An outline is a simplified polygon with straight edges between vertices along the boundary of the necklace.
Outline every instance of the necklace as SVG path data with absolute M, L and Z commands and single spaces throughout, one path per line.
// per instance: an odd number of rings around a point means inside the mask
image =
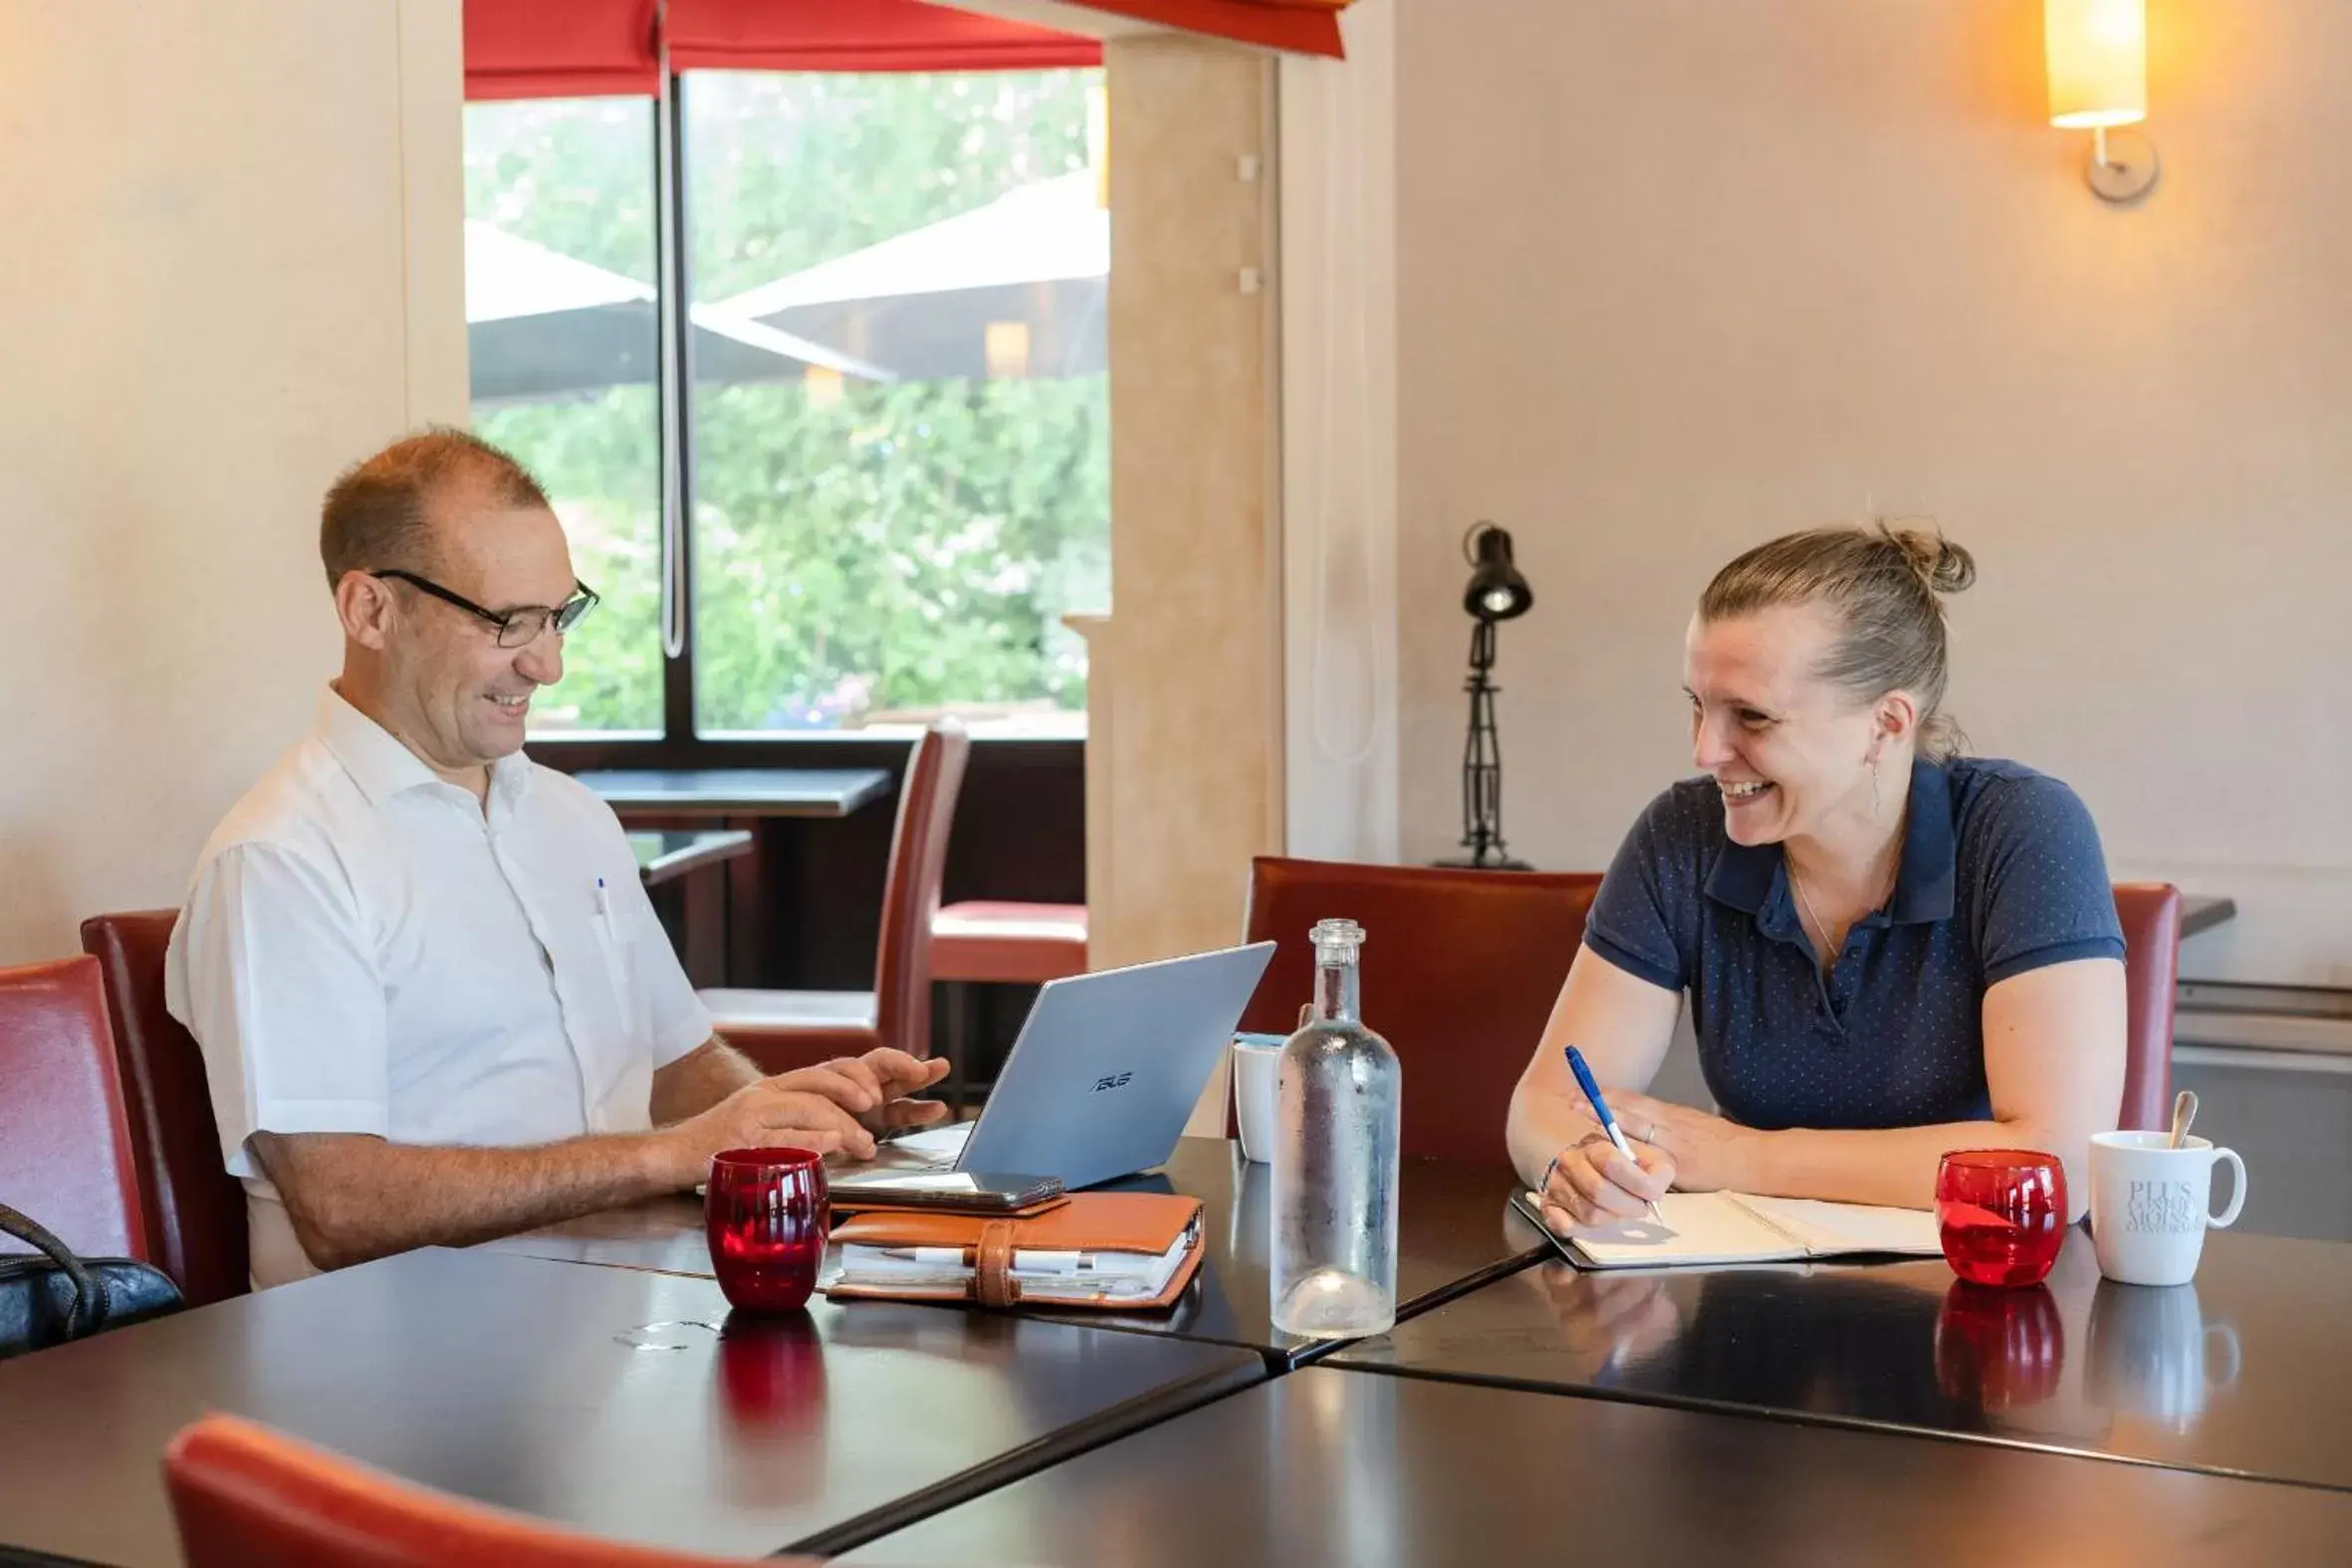
M 1821 943 L 1819 954 L 1825 968 L 1834 963 L 1835 956 L 1828 926 L 1819 916 L 1811 904 L 1793 860 L 1784 849 L 1783 856 L 1789 882 L 1797 897 L 1801 914 L 1811 921 L 1812 933 Z M 1881 907 L 1891 895 L 1900 867 L 1900 853 L 1891 868 L 1881 894 L 1870 907 Z

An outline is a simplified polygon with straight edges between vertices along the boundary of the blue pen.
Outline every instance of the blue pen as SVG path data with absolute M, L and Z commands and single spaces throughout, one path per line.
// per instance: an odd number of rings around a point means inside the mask
M 1638 1169 L 1639 1162 L 1602 1096 L 1601 1091 L 1579 1051 L 1572 1043 L 1564 1047 L 1567 1065 L 1590 1103 L 1603 1130 L 1615 1148 Z M 1662 1221 L 1662 1216 L 1653 1201 L 1648 1205 L 1651 1218 Z

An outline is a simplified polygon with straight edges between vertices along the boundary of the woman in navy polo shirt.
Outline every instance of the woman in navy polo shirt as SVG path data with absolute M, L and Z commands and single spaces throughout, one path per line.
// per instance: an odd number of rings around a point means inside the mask
M 1939 704 L 1948 680 L 1943 595 L 1974 580 L 1969 553 L 1929 532 L 1819 529 L 1774 540 L 1732 561 L 1707 588 L 1686 638 L 1686 676 L 1699 778 L 1670 786 L 1637 819 L 1608 871 L 1551 1021 L 1514 1096 L 1507 1136 L 1516 1167 L 1545 1195 L 1545 1221 L 1561 1231 L 1634 1217 L 1672 1186 L 1929 1208 L 1940 1155 L 1964 1147 L 2030 1147 L 2062 1157 L 2076 1214 L 2087 1204 L 2087 1138 L 2116 1124 L 2124 1074 L 2124 948 L 2100 844 L 2086 808 L 2064 784 L 2012 763 L 1962 758 Z M 1648 1096 L 1686 994 L 1717 1116 Z M 1637 1156 L 1631 1163 L 1607 1144 L 1563 1062 L 1568 1042 L 1585 1054 Z

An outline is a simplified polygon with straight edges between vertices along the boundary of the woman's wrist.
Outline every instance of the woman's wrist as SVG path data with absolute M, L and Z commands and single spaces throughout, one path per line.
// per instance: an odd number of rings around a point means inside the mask
M 1728 1184 L 1733 1190 L 1761 1194 L 1770 1194 L 1777 1191 L 1772 1173 L 1775 1156 L 1782 1134 L 1742 1127 L 1738 1128 L 1731 1141 L 1732 1181 Z

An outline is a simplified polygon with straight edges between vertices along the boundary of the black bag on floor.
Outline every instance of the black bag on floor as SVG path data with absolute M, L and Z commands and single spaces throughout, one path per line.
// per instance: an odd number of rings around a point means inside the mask
M 177 1310 L 182 1304 L 180 1291 L 168 1275 L 148 1263 L 122 1258 L 79 1259 L 58 1237 L 19 1212 L 0 1203 L 0 1232 L 33 1245 L 41 1255 L 0 1255 L 0 1360 Z

